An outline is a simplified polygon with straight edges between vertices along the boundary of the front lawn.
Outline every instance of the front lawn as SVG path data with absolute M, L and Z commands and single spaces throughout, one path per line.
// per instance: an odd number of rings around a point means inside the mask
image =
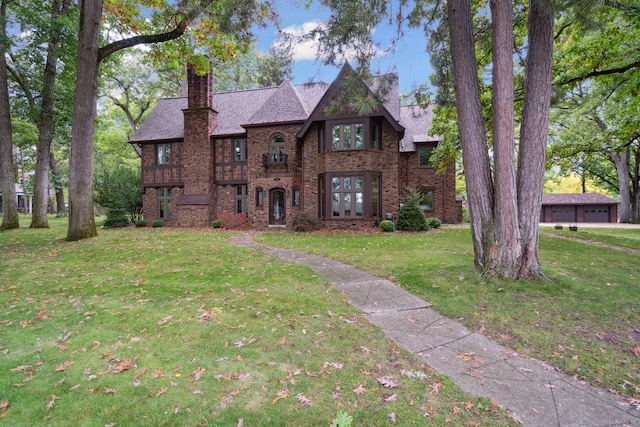
M 100 230 L 100 237 L 71 243 L 61 240 L 66 233 L 66 220 L 51 218 L 51 230 L 18 229 L 0 233 L 0 422 L 15 426 L 106 426 L 191 426 L 327 426 L 339 416 L 345 421 L 353 416 L 353 426 L 414 425 L 516 425 L 509 415 L 485 399 L 474 398 L 384 337 L 381 331 L 369 324 L 326 280 L 303 266 L 288 264 L 257 251 L 228 245 L 229 233 L 212 230 L 142 229 Z M 373 240 L 383 246 L 392 241 L 379 236 Z M 325 237 L 308 235 L 309 242 L 317 242 Z M 389 246 L 389 259 L 394 260 L 396 248 Z M 381 260 L 384 269 L 396 262 Z M 357 244 L 352 255 L 362 254 Z M 288 235 L 294 241 L 301 235 Z
M 567 373 L 589 382 L 635 397 L 640 397 L 640 267 L 637 255 L 591 244 L 596 241 L 633 248 L 640 242 L 640 230 L 603 230 L 581 228 L 578 232 L 547 230 L 540 238 L 540 256 L 543 267 L 552 282 L 500 280 L 482 281 L 473 266 L 473 252 L 469 229 L 445 228 L 420 234 L 392 233 L 354 234 L 345 233 L 321 234 L 268 233 L 257 238 L 264 243 L 284 246 L 327 256 L 356 266 L 371 273 L 391 280 L 433 304 L 435 309 L 444 315 L 459 320 L 472 330 L 480 332 L 518 351 L 543 360 Z M 570 241 L 557 236 L 572 237 Z

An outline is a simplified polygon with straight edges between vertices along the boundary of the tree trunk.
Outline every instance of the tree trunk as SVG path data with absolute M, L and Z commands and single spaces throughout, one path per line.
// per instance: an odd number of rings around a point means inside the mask
M 531 0 L 529 5 L 528 26 L 528 34 L 529 44 L 526 62 L 526 69 L 519 154 L 518 159 L 518 207 L 522 249 L 522 253 L 518 278 L 545 277 L 538 258 L 539 226 L 543 191 L 548 128 L 548 120 L 551 96 L 554 24 L 554 11 L 553 2 L 542 0 Z
M 0 232 L 8 229 L 19 228 L 19 220 L 15 187 L 15 173 L 13 153 L 12 132 L 9 98 L 7 68 L 5 52 L 9 50 L 6 34 L 6 13 L 7 1 L 2 0 L 0 4 L 0 173 L 3 207 L 2 223 L 0 226 Z
M 474 46 L 472 17 L 469 0 L 448 0 L 448 18 L 457 112 L 464 170 L 468 196 L 472 236 L 476 266 L 483 269 L 488 265 L 488 257 L 493 236 L 493 192 L 485 129 L 480 98 L 480 91 Z
M 59 169 L 53 153 L 50 153 L 50 166 L 53 178 L 54 184 L 55 193 L 56 201 L 56 217 L 60 218 L 68 216 L 67 215 L 63 187 L 61 180 Z
M 631 192 L 631 222 L 636 223 L 640 223 L 640 149 L 634 148 L 633 150 L 634 154 L 633 156 L 634 160 L 633 173 L 632 177 Z
M 67 240 L 72 241 L 96 236 L 97 232 L 95 223 L 93 197 L 93 146 L 92 142 L 96 109 L 98 70 L 98 41 L 103 4 L 102 0 L 89 1 L 85 0 L 79 3 L 80 11 L 80 21 L 78 41 L 78 51 L 76 85 L 72 121 L 72 136 L 70 156 L 69 197 L 70 210 Z
M 59 16 L 67 16 L 70 0 L 53 0 L 51 19 L 52 23 L 47 50 L 47 55 L 44 73 L 41 106 L 39 114 L 39 133 L 37 145 L 37 152 L 32 219 L 30 228 L 49 228 L 47 213 L 49 181 L 49 169 L 51 144 L 53 136 L 54 97 L 55 83 L 57 73 L 56 66 L 60 50 L 60 33 L 55 23 Z
M 493 132 L 494 183 L 495 191 L 494 195 L 495 243 L 491 246 L 490 263 L 485 268 L 486 273 L 502 277 L 515 277 L 518 270 L 521 250 L 520 243 L 518 219 L 515 159 L 514 130 L 514 88 L 513 65 L 513 9 L 511 0 L 490 0 L 492 26 L 492 98 Z
M 615 164 L 618 177 L 620 202 L 619 221 L 621 223 L 627 223 L 631 222 L 631 198 L 630 175 L 629 164 L 630 166 L 630 148 L 627 146 L 620 154 L 612 153 L 611 157 Z

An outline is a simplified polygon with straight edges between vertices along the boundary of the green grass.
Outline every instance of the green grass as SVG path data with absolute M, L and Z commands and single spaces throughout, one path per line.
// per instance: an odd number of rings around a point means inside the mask
M 604 243 L 627 248 L 640 250 L 640 228 L 588 228 L 578 226 L 578 231 L 574 232 L 567 229 L 559 230 L 543 226 L 542 230 L 547 232 L 566 237 Z
M 248 426 L 328 426 L 341 411 L 353 417 L 353 426 L 394 425 L 388 414 L 394 414 L 398 425 L 516 425 L 509 415 L 486 400 L 471 397 L 409 353 L 399 349 L 370 324 L 327 281 L 306 267 L 287 264 L 254 250 L 235 247 L 227 243 L 230 233 L 207 229 L 136 228 L 100 230 L 100 237 L 69 243 L 62 240 L 66 233 L 66 220 L 50 218 L 51 229 L 23 229 L 0 232 L 0 423 L 15 426 L 101 426 L 114 423 L 119 426 L 180 426 L 184 425 L 237 426 L 241 418 Z M 399 386 L 385 389 L 376 379 L 388 376 Z M 23 227 L 30 222 L 22 217 Z
M 369 234 L 298 234 L 289 233 L 267 234 L 257 237 L 260 241 L 324 255 L 356 266 L 371 273 L 391 280 L 433 304 L 436 310 L 518 351 L 543 360 L 567 373 L 593 383 L 636 397 L 640 396 L 640 336 L 640 266 L 637 255 L 594 245 L 589 241 L 599 241 L 632 247 L 640 235 L 638 230 L 591 230 L 564 233 L 568 237 L 580 237 L 579 241 L 541 235 L 540 254 L 542 266 L 552 282 L 503 280 L 483 281 L 473 266 L 473 252 L 469 230 L 461 228 L 447 228 L 420 234 L 377 233 Z

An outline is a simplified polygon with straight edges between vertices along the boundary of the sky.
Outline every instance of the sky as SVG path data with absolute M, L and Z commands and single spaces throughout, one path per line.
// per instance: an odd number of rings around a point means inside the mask
M 382 74 L 396 71 L 399 75 L 400 93 L 409 93 L 412 87 L 427 82 L 432 69 L 426 49 L 427 41 L 421 29 L 404 29 L 405 34 L 393 51 L 383 52 L 390 47 L 390 42 L 394 35 L 394 29 L 387 25 L 375 29 L 374 39 L 380 43 L 380 54 L 373 62 L 371 71 L 375 74 Z M 296 36 L 307 32 L 318 24 L 327 20 L 331 11 L 314 1 L 310 10 L 305 9 L 301 0 L 277 0 L 282 30 Z M 293 79 L 293 84 L 301 84 L 311 81 L 319 81 L 332 82 L 341 67 L 325 66 L 316 57 L 316 50 L 312 43 L 296 44 L 294 56 Z M 275 28 L 257 31 L 259 39 L 258 44 L 259 49 L 266 52 L 274 43 L 277 33 Z

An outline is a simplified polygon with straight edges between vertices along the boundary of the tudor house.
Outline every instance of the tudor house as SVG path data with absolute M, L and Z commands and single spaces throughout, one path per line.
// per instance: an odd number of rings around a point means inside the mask
M 452 223 L 461 222 L 461 203 L 455 196 L 455 168 L 451 163 L 445 173 L 437 175 L 429 160 L 431 150 L 438 144 L 438 139 L 427 136 L 433 114 L 414 106 L 401 106 L 397 90 L 397 76 L 393 76 L 387 99 L 375 106 L 367 116 L 351 111 L 340 95 L 345 93 L 345 81 L 351 78 L 352 68 L 346 63 L 332 84 L 321 83 L 294 85 L 288 80 L 278 87 L 219 93 L 213 93 L 212 75 L 198 76 L 188 67 L 186 97 L 162 99 L 130 141 L 140 147 L 142 155 L 142 185 L 144 218 L 150 222 L 158 218 L 173 226 L 210 226 L 214 219 L 223 219 L 225 227 L 248 227 L 290 226 L 293 216 L 303 211 L 316 215 L 326 228 L 355 228 L 374 225 L 389 215 L 396 215 L 404 187 L 418 188 L 424 195 L 423 207 L 425 214 Z

